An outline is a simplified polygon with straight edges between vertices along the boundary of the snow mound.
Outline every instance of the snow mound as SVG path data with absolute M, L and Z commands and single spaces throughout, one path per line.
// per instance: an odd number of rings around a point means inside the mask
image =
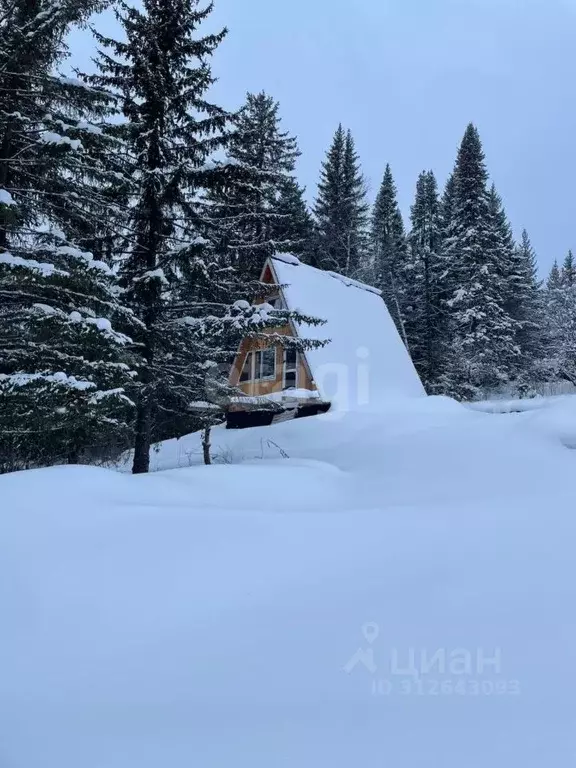
M 546 406 L 539 409 L 535 409 L 527 415 L 528 423 L 532 429 L 545 436 L 559 442 L 564 446 L 571 449 L 576 449 L 576 395 L 548 399 Z

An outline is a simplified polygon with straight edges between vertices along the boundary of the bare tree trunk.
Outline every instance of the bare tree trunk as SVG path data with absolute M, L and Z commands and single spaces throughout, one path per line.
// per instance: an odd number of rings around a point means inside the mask
M 151 364 L 154 359 L 155 347 L 152 327 L 155 316 L 153 307 L 149 307 L 145 315 L 147 330 L 145 339 L 143 365 L 141 374 L 142 386 L 137 403 L 134 442 L 134 456 L 132 474 L 144 474 L 149 472 L 150 460 L 150 453 L 152 434 L 152 402 L 153 374 L 151 370 Z
M 204 463 L 206 465 L 212 465 L 211 452 L 211 427 L 207 427 L 203 432 L 202 437 L 202 443 Z
M 137 410 L 135 431 L 134 456 L 132 474 L 144 474 L 149 472 L 151 439 L 151 428 L 150 405 L 147 399 L 141 399 L 137 406 Z
M 161 303 L 160 291 L 157 286 L 153 289 L 149 286 L 141 300 L 144 306 L 143 320 L 146 327 L 144 344 L 143 367 L 141 377 L 143 386 L 137 406 L 134 453 L 133 474 L 149 473 L 152 433 L 152 412 L 156 405 L 156 385 L 158 375 L 153 366 L 156 356 L 156 325 L 159 315 Z M 145 255 L 145 264 L 148 271 L 156 269 L 160 238 L 163 222 L 162 210 L 154 187 L 145 190 L 143 198 L 147 212 L 145 223 L 140 234 L 141 240 L 139 244 Z M 160 150 L 158 141 L 153 141 L 148 148 L 148 169 L 154 173 L 160 166 Z

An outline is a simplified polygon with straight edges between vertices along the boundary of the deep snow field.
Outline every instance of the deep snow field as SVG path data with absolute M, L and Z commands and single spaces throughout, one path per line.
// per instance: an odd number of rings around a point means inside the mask
M 333 414 L 240 432 L 214 431 L 215 466 L 202 467 L 198 435 L 166 443 L 153 456 L 154 474 L 138 477 L 99 468 L 64 467 L 0 476 L 0 768 L 407 768 L 576 767 L 576 450 L 576 399 L 565 398 L 540 410 L 502 415 L 474 412 L 444 398 L 422 398 L 346 415 Z

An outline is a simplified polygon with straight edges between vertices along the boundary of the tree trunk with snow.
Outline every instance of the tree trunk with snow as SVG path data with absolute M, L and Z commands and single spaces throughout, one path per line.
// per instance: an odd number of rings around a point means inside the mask
M 202 442 L 204 465 L 212 465 L 211 452 L 211 428 L 207 427 L 203 432 L 202 437 Z

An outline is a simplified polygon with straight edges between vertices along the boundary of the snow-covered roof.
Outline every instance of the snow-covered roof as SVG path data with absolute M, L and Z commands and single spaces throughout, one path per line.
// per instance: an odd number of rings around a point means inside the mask
M 332 403 L 333 410 L 352 410 L 360 406 L 367 406 L 391 397 L 422 396 L 425 392 L 412 362 L 378 290 L 335 273 L 323 271 L 301 263 L 294 255 L 278 254 L 270 262 L 276 281 L 281 285 L 287 308 L 325 320 L 326 324 L 318 327 L 302 326 L 295 328 L 301 338 L 331 339 L 324 348 L 307 351 L 306 358 L 314 381 L 323 399 Z

